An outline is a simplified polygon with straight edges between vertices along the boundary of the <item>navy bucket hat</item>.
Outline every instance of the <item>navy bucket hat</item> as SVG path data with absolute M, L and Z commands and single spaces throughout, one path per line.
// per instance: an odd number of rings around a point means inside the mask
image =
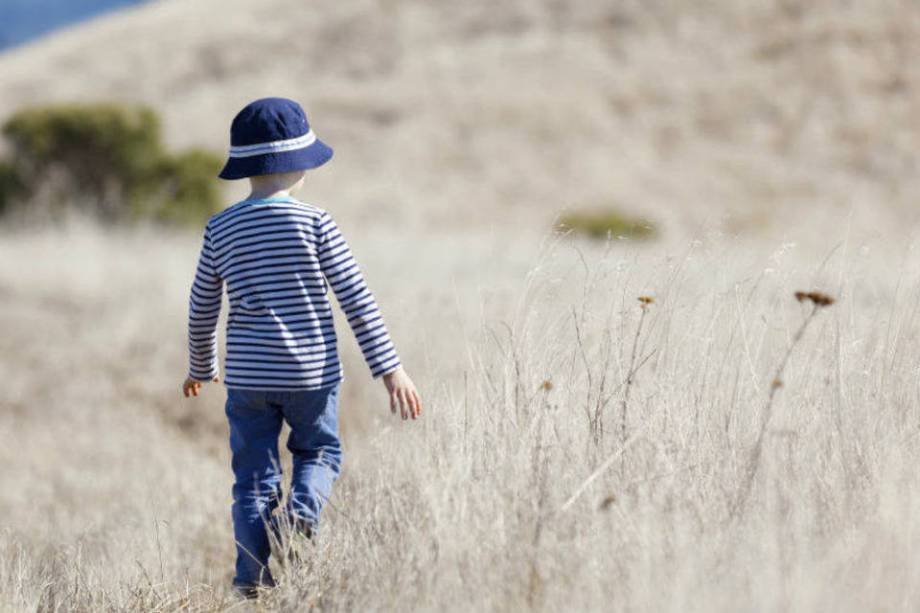
M 302 107 L 295 101 L 283 98 L 263 98 L 250 103 L 237 114 L 231 125 L 231 143 L 228 160 L 218 176 L 224 179 L 239 179 L 254 176 L 315 168 L 327 162 L 333 156 L 333 149 L 317 139 L 310 127 Z

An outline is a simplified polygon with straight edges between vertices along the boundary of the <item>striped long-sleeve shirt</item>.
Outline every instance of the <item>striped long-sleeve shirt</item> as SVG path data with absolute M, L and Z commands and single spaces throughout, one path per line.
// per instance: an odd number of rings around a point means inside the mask
M 343 379 L 332 312 L 326 291 L 331 287 L 345 315 L 374 378 L 396 370 L 400 362 L 377 305 L 348 246 L 331 216 L 324 210 L 288 197 L 244 200 L 211 217 L 206 226 L 189 305 L 189 329 L 190 378 L 209 381 L 219 374 L 216 331 L 224 283 L 228 292 L 227 350 L 224 378 L 226 387 L 281 390 L 306 390 L 329 386 Z

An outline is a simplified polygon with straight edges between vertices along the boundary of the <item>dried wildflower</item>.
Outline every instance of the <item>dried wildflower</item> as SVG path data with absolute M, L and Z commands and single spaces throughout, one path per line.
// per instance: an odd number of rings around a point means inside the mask
M 649 296 L 640 296 L 638 299 L 641 304 L 645 305 L 649 305 L 653 303 L 654 303 L 654 298 Z
M 547 379 L 542 382 L 539 388 L 541 390 L 547 392 L 553 389 L 553 383 L 549 380 Z
M 834 304 L 835 300 L 834 298 L 821 292 L 813 291 L 808 292 L 798 291 L 794 294 L 797 301 L 801 302 L 810 301 L 817 307 L 825 307 Z
M 615 495 L 611 494 L 604 498 L 601 502 L 599 506 L 599 510 L 605 511 L 609 509 L 612 505 L 616 503 L 617 499 Z
M 747 463 L 746 475 L 742 479 L 731 513 L 732 518 L 737 519 L 745 508 L 761 465 L 765 438 L 770 429 L 774 405 L 774 399 L 779 389 L 783 387 L 783 375 L 792 353 L 803 337 L 808 326 L 815 318 L 820 308 L 832 305 L 835 301 L 833 297 L 817 291 L 798 291 L 793 294 L 798 302 L 802 303 L 807 301 L 813 303 L 813 308 L 803 319 L 801 324 L 794 334 L 784 356 L 777 367 L 762 413 L 759 432 L 755 444 L 751 449 Z

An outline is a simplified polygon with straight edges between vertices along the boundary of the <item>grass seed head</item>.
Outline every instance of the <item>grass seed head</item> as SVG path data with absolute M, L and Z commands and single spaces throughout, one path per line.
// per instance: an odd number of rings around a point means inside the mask
M 547 379 L 542 382 L 539 388 L 540 389 L 545 392 L 547 392 L 553 389 L 553 385 L 551 381 Z
M 617 499 L 614 494 L 610 494 L 603 499 L 599 505 L 599 510 L 605 511 L 609 509 L 613 505 L 616 503 Z
M 810 301 L 817 307 L 826 307 L 834 304 L 835 299 L 827 294 L 816 291 L 803 292 L 805 291 L 798 291 L 794 294 L 797 301 L 801 302 Z
M 650 305 L 654 303 L 654 298 L 650 296 L 639 296 L 638 300 L 642 309 L 646 309 Z

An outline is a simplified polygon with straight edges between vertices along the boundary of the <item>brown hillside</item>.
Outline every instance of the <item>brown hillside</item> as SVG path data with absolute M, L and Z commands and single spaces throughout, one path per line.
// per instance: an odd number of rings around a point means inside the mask
M 693 227 L 731 213 L 726 228 L 746 230 L 775 225 L 775 210 L 837 216 L 854 208 L 874 221 L 880 206 L 903 221 L 920 188 L 917 171 L 920 128 L 919 67 L 913 60 L 920 51 L 920 5 L 914 2 L 719 2 L 700 8 L 688 2 L 597 3 L 593 1 L 491 2 L 351 1 L 305 5 L 301 1 L 163 0 L 86 24 L 0 57 L 0 117 L 20 106 L 61 100 L 113 98 L 150 103 L 163 111 L 169 141 L 176 145 L 203 144 L 223 150 L 230 116 L 245 102 L 264 95 L 287 95 L 302 100 L 319 134 L 336 148 L 336 163 L 316 175 L 309 198 L 365 221 L 407 220 L 427 225 L 504 223 L 543 227 L 562 207 L 610 204 L 665 220 L 666 225 Z

